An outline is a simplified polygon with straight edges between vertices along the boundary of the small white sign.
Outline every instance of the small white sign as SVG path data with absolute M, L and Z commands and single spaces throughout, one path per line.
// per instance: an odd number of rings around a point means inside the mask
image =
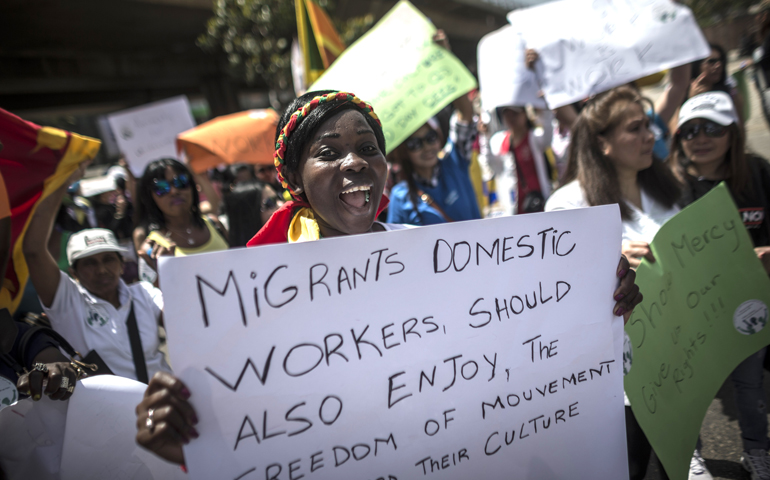
M 192 392 L 191 400 L 199 418 L 199 437 L 184 448 L 190 479 L 230 478 L 235 479 L 464 479 L 559 478 L 583 479 L 628 478 L 622 380 L 622 319 L 612 316 L 621 233 L 618 206 L 516 216 L 329 239 L 313 242 L 277 245 L 166 259 L 160 266 L 170 356 L 176 372 Z
M 187 477 L 180 467 L 164 460 L 136 444 L 136 421 L 135 408 L 142 400 L 146 385 L 131 379 L 110 375 L 102 375 L 81 380 L 69 401 L 61 457 L 60 479 L 66 480 L 136 479 L 151 480 L 183 480 Z
M 541 57 L 537 68 L 548 107 L 555 108 L 578 101 L 649 75 L 706 57 L 711 51 L 689 8 L 669 0 L 560 0 L 535 7 L 509 12 L 508 18 L 514 29 L 522 35 L 527 48 L 536 49 Z
M 489 111 L 502 106 L 526 106 L 532 104 L 535 108 L 546 109 L 546 102 L 540 95 L 540 87 L 535 72 L 526 68 L 525 59 L 525 46 L 520 34 L 509 24 L 481 38 L 478 47 L 478 65 L 479 87 L 483 109 Z
M 195 127 L 195 122 L 192 116 L 187 96 L 179 96 L 161 101 L 152 103 L 110 114 L 107 118 L 119 148 L 123 154 L 132 172 L 137 178 L 141 177 L 147 164 L 159 158 L 172 158 L 179 159 L 176 148 L 176 138 L 178 134 Z

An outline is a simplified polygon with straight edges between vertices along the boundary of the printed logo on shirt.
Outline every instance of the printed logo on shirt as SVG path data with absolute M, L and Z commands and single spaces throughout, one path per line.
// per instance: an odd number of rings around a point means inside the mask
M 453 190 L 446 196 L 445 201 L 446 205 L 451 205 L 453 204 L 458 200 L 460 195 L 459 194 L 457 190 Z
M 107 323 L 107 319 L 105 315 L 95 310 L 91 309 L 88 313 L 88 317 L 86 319 L 87 323 L 91 326 L 97 326 L 102 327 Z
M 764 219 L 764 207 L 751 207 L 749 208 L 745 208 L 739 209 L 741 216 L 743 222 L 747 229 L 757 228 L 763 223 Z

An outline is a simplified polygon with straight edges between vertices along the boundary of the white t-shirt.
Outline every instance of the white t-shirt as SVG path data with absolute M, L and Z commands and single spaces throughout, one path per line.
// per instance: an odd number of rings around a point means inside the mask
M 634 219 L 622 220 L 622 242 L 636 241 L 651 242 L 657 232 L 664 223 L 679 212 L 679 207 L 675 205 L 670 208 L 660 204 L 642 190 L 641 197 L 643 210 L 639 210 L 636 206 L 626 203 L 633 212 Z M 586 200 L 584 193 L 577 179 L 560 188 L 553 193 L 546 203 L 545 212 L 578 208 L 585 208 L 590 206 Z M 627 396 L 624 391 L 624 402 L 627 407 L 631 405 Z
M 624 243 L 630 241 L 641 241 L 650 243 L 661 226 L 670 218 L 680 211 L 679 207 L 675 205 L 669 208 L 661 204 L 641 190 L 642 210 L 627 202 L 628 207 L 632 210 L 634 218 L 622 221 L 622 239 Z M 555 191 L 546 202 L 545 211 L 551 211 L 578 208 L 585 208 L 590 206 L 587 202 L 583 191 L 577 180 L 573 181 Z
M 127 286 L 121 279 L 118 287 L 119 299 L 121 306 L 117 309 L 110 303 L 93 295 L 63 272 L 60 272 L 60 281 L 54 300 L 50 308 L 43 307 L 51 321 L 52 327 L 66 339 L 75 349 L 85 356 L 90 350 L 95 350 L 113 373 L 119 376 L 136 379 L 136 375 L 126 323 L 132 302 L 144 353 L 149 379 L 158 371 L 172 371 L 159 350 L 158 323 L 163 307 L 162 292 L 147 282 L 140 282 Z
M 383 223 L 385 222 L 374 221 L 376 222 L 373 222 L 383 227 L 384 231 L 393 231 L 410 228 L 414 228 L 414 226 L 413 225 L 401 224 Z

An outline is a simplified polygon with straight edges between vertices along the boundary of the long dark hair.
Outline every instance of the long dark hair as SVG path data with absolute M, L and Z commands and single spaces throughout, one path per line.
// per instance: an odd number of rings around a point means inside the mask
M 712 87 L 711 91 L 723 91 L 730 94 L 730 88 L 726 85 L 727 73 L 727 56 L 725 50 L 718 44 L 709 43 L 710 50 L 715 50 L 718 54 L 722 66 L 720 76 L 717 82 Z M 701 69 L 706 59 L 703 59 L 692 63 L 691 80 L 696 79 L 701 73 Z
M 725 161 L 728 165 L 728 171 L 725 180 L 732 194 L 736 199 L 744 200 L 753 193 L 753 184 L 751 180 L 751 174 L 750 167 L 746 158 L 746 150 L 744 132 L 743 128 L 734 123 L 728 126 L 730 136 L 730 146 L 725 155 Z M 670 167 L 680 181 L 685 182 L 689 175 L 686 170 L 692 163 L 686 156 L 682 147 L 682 139 L 678 130 L 674 137 L 672 151 L 668 161 Z
M 283 176 L 288 180 L 288 174 L 297 173 L 301 160 L 302 153 L 305 146 L 322 123 L 332 116 L 346 110 L 353 110 L 360 111 L 362 110 L 350 101 L 334 99 L 321 104 L 304 117 L 288 138 L 287 148 L 284 154 Z M 288 122 L 292 114 L 318 96 L 336 92 L 331 90 L 309 92 L 295 99 L 286 109 L 279 120 L 275 136 L 276 142 L 280 133 Z M 362 114 L 366 121 L 373 131 L 379 148 L 384 154 L 386 145 L 382 127 L 370 115 Z
M 626 86 L 613 89 L 600 95 L 589 101 L 581 112 L 572 129 L 567 168 L 562 185 L 577 179 L 589 205 L 594 206 L 618 203 L 622 219 L 627 220 L 632 219 L 632 210 L 623 199 L 616 169 L 612 161 L 603 154 L 598 137 L 608 133 L 619 125 L 623 119 L 630 104 L 634 103 L 651 108 L 651 103 L 640 95 L 637 90 Z M 663 205 L 672 208 L 681 195 L 680 184 L 666 165 L 658 159 L 653 158 L 653 165 L 637 173 L 637 179 L 642 190 Z
M 418 205 L 420 201 L 418 193 L 420 190 L 415 179 L 414 170 L 406 143 L 406 141 L 404 141 L 385 157 L 392 164 L 396 164 L 400 166 L 397 179 L 400 181 L 405 181 L 407 185 L 409 198 L 421 223 L 422 221 L 422 216 L 418 208 Z M 438 136 L 437 143 L 442 144 L 443 140 L 441 132 L 435 129 L 428 123 L 424 125 L 435 131 Z
M 236 185 L 224 194 L 224 211 L 228 217 L 228 239 L 231 247 L 245 246 L 248 241 L 260 230 L 263 225 L 261 211 L 262 197 L 265 184 L 259 181 L 253 181 Z
M 200 208 L 197 189 L 191 173 L 185 165 L 172 158 L 161 158 L 148 164 L 139 182 L 137 197 L 137 218 L 140 226 L 144 227 L 148 233 L 155 230 L 161 230 L 166 228 L 166 221 L 163 213 L 157 205 L 153 197 L 154 179 L 165 179 L 165 171 L 170 166 L 176 174 L 185 174 L 190 179 L 193 199 L 191 210 L 192 221 L 199 227 L 205 227 Z

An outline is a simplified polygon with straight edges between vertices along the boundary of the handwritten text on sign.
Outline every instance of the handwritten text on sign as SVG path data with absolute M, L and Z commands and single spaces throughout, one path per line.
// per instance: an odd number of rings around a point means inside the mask
M 343 53 L 309 90 L 339 90 L 353 92 L 361 99 L 372 104 L 382 123 L 387 147 L 389 151 L 398 146 L 435 114 L 447 105 L 476 86 L 476 81 L 470 73 L 454 55 L 433 42 L 432 37 L 436 30 L 427 18 L 408 1 L 401 1 L 371 30 Z
M 707 408 L 726 378 L 741 361 L 770 342 L 770 328 L 765 328 L 770 297 L 770 281 L 755 254 L 752 243 L 726 187 L 722 184 L 666 223 L 656 235 L 651 245 L 656 261 L 653 265 L 645 262 L 637 269 L 637 281 L 645 299 L 635 310 L 626 327 L 628 338 L 624 355 L 626 368 L 625 387 L 636 417 L 671 478 L 684 478 Z
M 137 178 L 141 177 L 147 164 L 161 158 L 178 158 L 176 147 L 176 138 L 178 134 L 194 127 L 195 122 L 192 116 L 188 100 L 185 96 L 179 96 L 111 114 L 107 117 L 110 126 L 115 136 L 116 141 L 132 172 Z
M 525 62 L 525 47 L 520 34 L 510 24 L 505 26 L 483 37 L 479 42 L 477 51 L 478 65 L 479 87 L 483 108 L 488 111 L 503 106 L 521 106 L 532 105 L 536 108 L 546 109 L 546 103 L 540 95 L 540 86 L 535 72 L 527 68 Z
M 622 478 L 626 473 L 621 367 L 614 354 L 611 311 L 620 243 L 620 225 L 617 207 L 606 207 L 478 221 L 170 259 L 160 265 L 170 352 L 175 371 L 190 388 L 199 419 L 201 437 L 186 447 L 187 462 L 192 478 L 297 479 L 381 478 L 386 480 L 419 478 L 464 479 L 480 475 L 487 479 L 528 478 Z
M 562 0 L 527 9 L 516 10 L 508 14 L 509 20 L 515 29 L 522 34 L 527 47 L 538 50 L 541 60 L 537 67 L 542 80 L 542 88 L 549 107 L 554 108 L 569 104 L 649 75 L 705 57 L 710 50 L 690 10 L 685 6 L 666 0 Z

